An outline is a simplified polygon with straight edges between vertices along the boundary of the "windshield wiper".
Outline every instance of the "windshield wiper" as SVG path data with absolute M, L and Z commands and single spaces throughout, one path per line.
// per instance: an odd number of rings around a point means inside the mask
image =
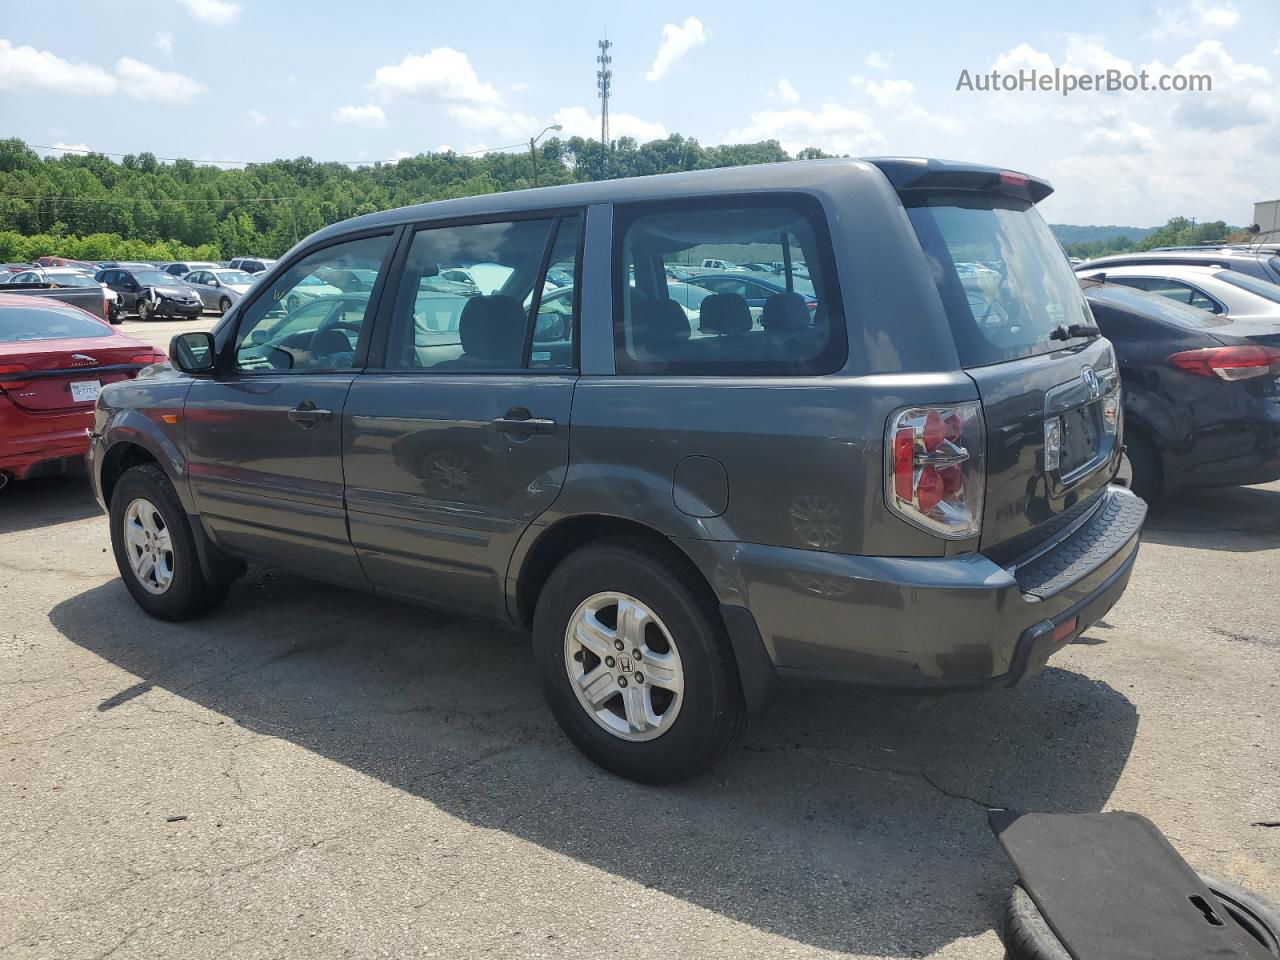
M 1101 336 L 1101 331 L 1097 326 L 1077 323 L 1069 325 L 1063 324 L 1058 325 L 1049 335 L 1049 340 L 1068 340 L 1079 337 L 1096 337 Z

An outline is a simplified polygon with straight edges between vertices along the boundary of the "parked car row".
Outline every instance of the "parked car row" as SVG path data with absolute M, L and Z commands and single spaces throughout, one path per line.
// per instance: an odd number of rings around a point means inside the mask
M 1101 257 L 1074 266 L 1099 329 L 1115 346 L 1121 371 L 1126 425 L 1126 472 L 1133 489 L 1150 502 L 1183 488 L 1266 483 L 1280 478 L 1280 250 L 1264 245 L 1235 245 L 1216 248 L 1171 248 Z

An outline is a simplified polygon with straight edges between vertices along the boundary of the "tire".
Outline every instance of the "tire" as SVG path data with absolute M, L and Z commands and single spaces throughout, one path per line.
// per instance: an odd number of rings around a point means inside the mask
M 1007 958 L 1014 960 L 1072 960 L 1071 956 L 1052 931 L 1030 896 L 1020 884 L 1016 884 L 1011 893 L 1003 921 L 1003 937 Z M 1200 880 L 1211 890 L 1220 906 L 1262 945 L 1263 949 L 1271 955 L 1280 958 L 1280 913 L 1274 905 L 1234 884 L 1200 873 Z
M 129 468 L 117 483 L 111 498 L 110 515 L 112 548 L 121 577 L 134 599 L 144 611 L 162 620 L 181 621 L 196 617 L 214 608 L 225 598 L 229 585 L 208 583 L 202 572 L 188 518 L 171 481 L 161 468 L 153 463 Z M 137 556 L 139 548 L 130 542 L 125 525 L 147 534 L 159 529 L 147 543 L 155 544 L 153 572 L 145 581 L 134 568 L 130 555 Z M 158 515 L 159 521 L 147 522 L 149 508 Z
M 287 312 L 291 313 L 295 311 L 300 304 L 300 299 L 296 296 L 288 296 L 285 301 L 285 305 Z
M 548 705 L 566 736 L 591 760 L 623 778 L 654 784 L 684 780 L 710 768 L 741 736 L 747 723 L 747 711 L 730 642 L 711 591 L 695 589 L 701 575 L 686 559 L 640 538 L 606 539 L 570 554 L 553 572 L 538 597 L 533 626 L 534 655 Z M 631 611 L 643 610 L 655 618 L 646 629 L 631 635 L 611 665 L 568 636 L 569 628 L 595 604 L 604 604 L 595 623 L 609 624 L 610 598 L 622 598 L 612 613 L 614 633 L 600 636 L 628 635 L 617 629 L 624 602 Z M 603 673 L 610 699 L 593 711 L 569 672 Z M 634 707 L 636 716 L 657 718 L 657 725 L 639 732 L 628 722 L 627 703 Z M 673 677 L 678 677 L 680 693 L 675 695 Z
M 224 314 L 229 311 L 232 305 L 230 299 L 224 296 L 219 300 L 219 311 L 220 315 Z
M 154 306 L 147 300 L 140 298 L 136 302 L 136 310 L 140 321 L 151 321 L 155 316 Z
M 1129 464 L 1130 489 L 1149 504 L 1156 504 L 1165 494 L 1164 472 L 1160 457 L 1152 441 L 1140 430 L 1125 430 L 1125 458 Z

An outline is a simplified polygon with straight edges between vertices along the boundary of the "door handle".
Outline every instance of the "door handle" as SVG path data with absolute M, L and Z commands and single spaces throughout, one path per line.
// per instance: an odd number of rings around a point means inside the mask
M 289 420 L 300 425 L 304 429 L 310 429 L 320 422 L 332 420 L 333 415 L 331 410 L 317 408 L 313 401 L 302 401 L 294 408 L 288 411 Z
M 491 424 L 496 431 L 508 434 L 527 437 L 536 434 L 550 434 L 555 432 L 557 428 L 557 422 L 552 419 L 532 417 L 529 410 L 523 407 L 514 407 L 507 411 L 505 415 L 494 419 Z

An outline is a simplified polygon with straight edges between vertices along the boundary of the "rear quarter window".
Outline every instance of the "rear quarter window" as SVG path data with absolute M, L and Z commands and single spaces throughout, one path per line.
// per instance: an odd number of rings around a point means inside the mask
M 614 289 L 615 367 L 619 373 L 714 376 L 815 376 L 834 372 L 844 367 L 848 354 L 846 325 L 838 290 L 829 236 L 822 208 L 815 198 L 800 194 L 771 194 L 617 206 L 615 216 Z M 678 285 L 669 278 L 702 270 L 707 263 L 739 263 L 773 261 L 789 265 L 771 279 L 772 290 L 750 282 L 746 276 L 728 272 L 712 277 L 694 275 Z

